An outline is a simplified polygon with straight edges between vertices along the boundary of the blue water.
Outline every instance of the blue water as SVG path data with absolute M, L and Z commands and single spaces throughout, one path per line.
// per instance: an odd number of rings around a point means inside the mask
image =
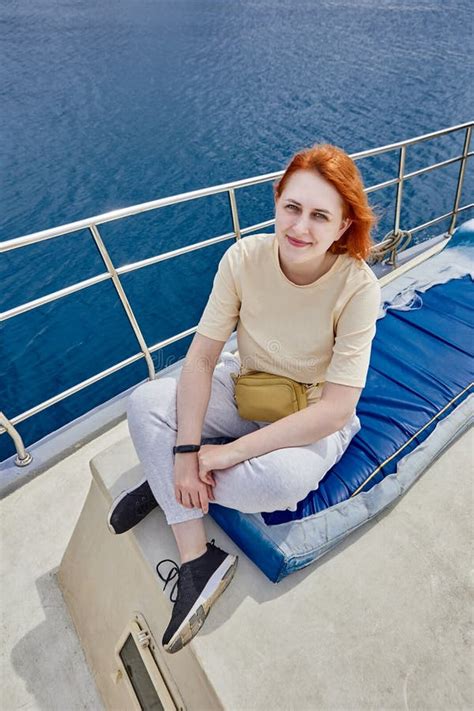
M 284 168 L 294 151 L 322 140 L 337 143 L 350 153 L 467 121 L 471 118 L 472 3 L 464 1 L 352 0 L 233 0 L 121 0 L 99 3 L 88 0 L 26 0 L 1 4 L 3 48 L 0 70 L 2 180 L 0 241 L 142 201 Z M 0 343 L 0 409 L 12 417 L 139 350 L 109 281 L 4 323 Z M 217 262 L 230 243 L 223 244 L 127 275 L 122 282 L 149 344 L 196 325 L 207 299 Z M 9 308 L 105 270 L 89 235 L 84 231 L 0 256 L 1 310 Z M 116 266 L 231 230 L 226 199 L 216 197 L 103 226 L 102 233 Z M 142 361 L 18 425 L 27 445 L 146 377 Z M 415 179 L 407 188 L 401 227 L 422 223 L 451 208 L 458 165 Z M 238 193 L 242 226 L 272 217 L 271 188 L 266 186 Z M 427 143 L 409 154 L 408 169 L 460 153 L 462 138 L 450 136 L 437 144 Z M 390 189 L 372 198 L 380 218 L 377 240 L 391 228 L 394 191 Z M 364 178 L 371 183 L 393 177 L 397 160 L 381 156 L 363 167 Z M 158 369 L 185 355 L 190 337 L 155 356 Z M 10 438 L 0 436 L 0 461 L 14 453 Z M 473 167 L 468 170 L 463 203 L 474 190 Z

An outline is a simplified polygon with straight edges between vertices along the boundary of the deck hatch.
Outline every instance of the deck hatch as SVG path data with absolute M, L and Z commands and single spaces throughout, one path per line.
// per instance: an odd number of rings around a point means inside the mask
M 159 667 L 156 657 L 153 653 L 155 645 L 148 628 L 138 623 L 136 618 L 129 621 L 115 649 L 115 654 L 119 667 L 119 679 L 125 682 L 132 698 L 134 707 L 138 710 L 145 711 L 177 711 L 184 708 L 183 704 L 176 705 Z

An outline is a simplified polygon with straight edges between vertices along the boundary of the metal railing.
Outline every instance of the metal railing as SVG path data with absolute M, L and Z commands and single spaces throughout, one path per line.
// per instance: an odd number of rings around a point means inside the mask
M 10 309 L 0 314 L 0 321 L 4 321 L 87 288 L 104 281 L 111 280 L 136 338 L 140 350 L 136 354 L 11 418 L 0 412 L 0 434 L 8 433 L 14 441 L 17 453 L 15 463 L 20 467 L 30 463 L 31 459 L 15 426 L 53 405 L 139 360 L 144 359 L 147 366 L 149 379 L 156 377 L 152 354 L 194 333 L 197 326 L 179 333 L 172 337 L 148 346 L 126 294 L 120 278 L 124 274 L 200 249 L 231 239 L 237 240 L 246 235 L 273 226 L 274 219 L 254 224 L 245 228 L 240 227 L 236 195 L 237 190 L 277 180 L 283 174 L 284 170 L 264 175 L 180 194 L 113 211 L 6 241 L 0 243 L 0 253 L 63 236 L 84 229 L 88 229 L 107 271 Z M 459 207 L 467 160 L 474 155 L 470 150 L 470 144 L 473 121 L 377 148 L 351 154 L 352 158 L 357 161 L 398 150 L 399 157 L 397 178 L 364 188 L 367 194 L 397 185 L 393 230 L 373 248 L 379 258 L 389 253 L 392 265 L 396 267 L 396 253 L 402 249 L 403 238 L 436 224 L 451 217 L 447 238 L 452 236 L 459 213 L 474 207 L 474 203 Z M 216 237 L 116 268 L 104 243 L 99 230 L 99 225 L 169 206 L 214 195 L 227 193 L 234 231 Z M 401 211 L 404 187 L 406 180 L 455 163 L 460 163 L 455 196 L 452 210 L 427 222 L 404 231 L 400 227 Z M 464 143 L 461 155 L 428 166 L 410 173 L 405 173 L 407 149 L 412 145 L 464 130 Z M 409 240 L 403 244 L 404 249 Z

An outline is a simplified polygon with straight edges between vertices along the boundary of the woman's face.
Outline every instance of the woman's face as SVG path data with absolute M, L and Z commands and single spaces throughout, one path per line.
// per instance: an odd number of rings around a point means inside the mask
M 297 170 L 288 180 L 282 193 L 275 203 L 275 231 L 280 250 L 280 255 L 287 265 L 301 265 L 321 262 L 316 258 L 323 257 L 333 242 L 340 238 L 350 224 L 350 219 L 343 220 L 343 203 L 341 197 L 333 185 L 320 176 L 317 172 L 310 170 Z M 298 240 L 301 246 L 291 242 L 291 238 Z

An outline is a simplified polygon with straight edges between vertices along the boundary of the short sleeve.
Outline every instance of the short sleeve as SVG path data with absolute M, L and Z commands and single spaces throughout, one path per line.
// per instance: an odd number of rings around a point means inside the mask
M 235 249 L 237 245 L 233 244 L 224 254 L 219 263 L 217 272 L 214 279 L 212 291 L 197 327 L 197 332 L 207 337 L 226 342 L 234 330 L 239 318 L 241 299 L 239 283 L 239 270 L 238 255 Z
M 373 281 L 354 294 L 344 307 L 338 319 L 332 357 L 325 375 L 325 380 L 338 384 L 360 387 L 365 386 L 370 359 L 372 343 L 376 330 L 376 323 L 379 312 L 381 297 L 381 291 L 378 281 Z

